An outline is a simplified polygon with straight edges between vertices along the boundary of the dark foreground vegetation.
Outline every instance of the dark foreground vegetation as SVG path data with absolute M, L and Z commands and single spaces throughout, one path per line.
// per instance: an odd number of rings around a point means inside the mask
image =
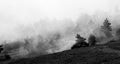
M 33 58 L 23 59 L 15 60 L 15 61 L 13 60 L 8 63 L 9 64 L 120 64 L 120 54 L 119 52 L 120 50 L 111 49 L 109 46 L 111 46 L 110 44 L 108 45 L 103 45 L 99 46 L 95 45 L 97 46 L 87 47 L 79 48 L 71 50 L 64 51 L 59 53 L 49 54 L 50 55 L 41 56 Z M 116 45 L 115 43 L 114 45 Z M 120 46 L 120 43 L 119 44 Z

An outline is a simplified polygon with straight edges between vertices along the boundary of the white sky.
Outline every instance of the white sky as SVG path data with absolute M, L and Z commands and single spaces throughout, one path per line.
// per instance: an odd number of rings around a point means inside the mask
M 3 33 L 8 33 L 12 30 L 14 26 L 21 24 L 25 24 L 32 23 L 38 21 L 40 21 L 41 18 L 59 19 L 63 19 L 68 18 L 75 19 L 81 15 L 79 14 L 86 13 L 90 15 L 94 14 L 94 12 L 99 11 L 107 12 L 112 14 L 119 13 L 120 7 L 120 0 L 0 0 L 0 31 L 1 35 Z
M 0 0 L 0 18 L 1 22 L 9 22 L 7 21 L 11 22 L 16 21 L 21 22 L 25 21 L 23 22 L 35 21 L 39 20 L 41 18 L 47 18 L 45 17 L 52 18 L 62 19 L 65 18 L 73 18 L 73 19 L 78 17 L 80 14 L 81 13 L 85 13 L 92 14 L 96 11 L 101 11 L 110 12 L 112 11 L 113 13 L 113 9 L 117 7 L 119 8 L 120 5 L 119 4 L 120 1 L 118 0 Z

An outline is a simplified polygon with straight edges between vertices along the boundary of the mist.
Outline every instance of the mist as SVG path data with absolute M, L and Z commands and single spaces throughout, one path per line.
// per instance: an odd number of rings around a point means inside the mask
M 34 0 L 23 0 L 17 1 L 13 0 L 9 1 L 7 0 L 3 0 L 5 1 L 0 1 L 0 44 L 5 44 L 5 51 L 3 52 L 9 52 L 10 54 L 13 58 L 20 57 L 26 57 L 31 56 L 44 55 L 59 52 L 71 49 L 72 45 L 75 44 L 75 38 L 76 34 L 79 34 L 87 39 L 89 39 L 88 38 L 90 34 L 94 34 L 96 37 L 100 37 L 105 35 L 100 32 L 100 27 L 106 18 L 112 23 L 112 28 L 114 29 L 113 34 L 119 27 L 120 23 L 119 20 L 120 22 L 119 16 L 120 18 L 120 9 L 119 0 L 113 1 L 115 0 L 88 0 L 90 1 L 84 0 L 74 0 L 76 1 L 70 0 L 46 0 L 42 1 L 42 0 L 38 1 L 40 0 L 32 1 Z

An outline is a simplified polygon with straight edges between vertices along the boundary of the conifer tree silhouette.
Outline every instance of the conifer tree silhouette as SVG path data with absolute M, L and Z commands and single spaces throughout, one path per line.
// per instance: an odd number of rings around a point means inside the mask
M 111 37 L 113 35 L 111 33 L 112 29 L 111 24 L 107 18 L 106 18 L 104 22 L 103 21 L 103 26 L 101 26 L 102 33 L 103 32 L 104 32 L 106 37 Z
M 83 46 L 89 46 L 88 42 L 87 44 L 85 40 L 86 40 L 86 39 L 82 37 L 78 34 L 76 36 L 77 39 L 76 42 L 77 43 L 72 46 L 72 49 L 77 48 L 79 48 Z

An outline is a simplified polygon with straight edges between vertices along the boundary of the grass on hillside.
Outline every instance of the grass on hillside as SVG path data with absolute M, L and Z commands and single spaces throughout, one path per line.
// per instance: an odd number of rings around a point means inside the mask
M 99 50 L 93 47 L 84 47 L 86 48 L 82 48 L 66 51 L 62 52 L 48 55 L 34 58 L 30 59 L 23 59 L 15 61 L 14 61 L 8 64 L 96 64 L 107 63 L 112 61 L 116 59 L 116 58 L 120 58 L 119 57 L 116 53 L 106 53 Z

